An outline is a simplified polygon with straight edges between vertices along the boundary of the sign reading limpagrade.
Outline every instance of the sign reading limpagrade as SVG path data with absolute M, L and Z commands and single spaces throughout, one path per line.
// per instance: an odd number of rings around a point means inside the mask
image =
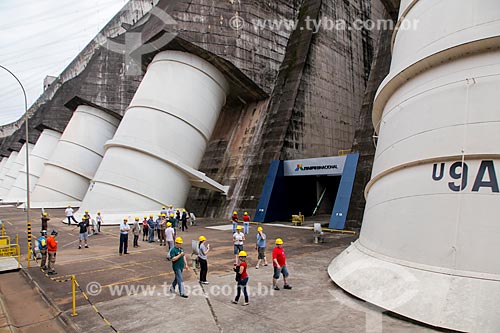
M 323 175 L 342 175 L 343 170 L 346 158 L 346 156 L 337 156 L 335 157 L 314 158 L 308 159 L 294 160 L 290 160 L 284 161 L 284 176 L 300 176 Z

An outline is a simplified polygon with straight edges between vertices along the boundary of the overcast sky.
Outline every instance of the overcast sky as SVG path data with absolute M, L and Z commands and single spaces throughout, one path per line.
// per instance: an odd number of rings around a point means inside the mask
M 58 76 L 65 68 L 115 14 L 126 4 L 127 0 L 0 0 L 0 65 L 6 67 L 19 78 L 26 90 L 29 107 L 43 93 L 43 80 L 47 75 Z M 24 113 L 24 101 L 21 89 L 13 77 L 0 67 L 0 125 L 10 123 L 20 118 Z

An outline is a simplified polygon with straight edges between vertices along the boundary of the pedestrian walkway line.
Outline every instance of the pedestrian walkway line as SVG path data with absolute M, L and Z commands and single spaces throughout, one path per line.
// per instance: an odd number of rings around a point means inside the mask
M 75 278 L 75 283 L 85 300 L 90 304 L 92 308 L 103 320 L 114 332 L 119 332 L 111 323 L 111 322 L 107 320 L 104 316 L 98 309 L 91 301 L 84 291 L 82 289 L 80 285 L 76 280 Z
M 220 324 L 214 308 L 212 304 L 211 303 L 209 296 L 206 292 L 204 288 L 204 284 L 201 283 L 201 281 L 199 281 L 199 285 L 200 285 L 204 295 L 205 299 L 210 310 L 211 314 L 218 329 L 220 333 L 224 332 L 223 331 L 223 329 Z M 195 267 L 193 270 L 193 271 L 195 274 L 195 276 L 199 274 L 196 269 Z

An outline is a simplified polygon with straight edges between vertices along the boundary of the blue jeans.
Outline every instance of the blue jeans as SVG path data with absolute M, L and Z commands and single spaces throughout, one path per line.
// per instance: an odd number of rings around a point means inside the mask
M 154 242 L 154 230 L 156 230 L 150 227 L 148 233 L 148 241 L 150 242 Z
M 174 269 L 175 278 L 173 282 L 171 288 L 175 291 L 176 286 L 178 283 L 179 287 L 179 291 L 182 296 L 184 293 L 184 288 L 183 281 L 182 270 L 178 269 Z M 181 260 L 183 260 L 182 258 Z
M 243 293 L 246 304 L 249 300 L 247 291 L 246 287 L 249 279 L 248 275 L 247 277 L 239 281 L 237 285 L 237 293 L 235 299 L 235 300 L 237 303 L 239 299 L 241 294 L 241 289 L 243 289 Z
M 248 234 L 249 232 L 249 222 L 245 222 L 243 223 L 244 225 L 244 234 Z
M 236 228 L 238 224 L 237 222 L 233 221 L 232 224 L 232 232 L 234 233 L 236 232 Z

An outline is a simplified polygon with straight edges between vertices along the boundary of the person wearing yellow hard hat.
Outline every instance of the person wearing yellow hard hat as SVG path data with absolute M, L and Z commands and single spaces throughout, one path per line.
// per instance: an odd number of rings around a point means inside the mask
M 166 224 L 167 223 L 166 214 L 162 213 L 159 227 L 160 225 L 160 246 L 166 246 L 166 237 L 165 232 L 167 227 Z
M 235 267 L 234 269 L 236 273 L 237 289 L 237 293 L 235 299 L 231 302 L 234 304 L 238 304 L 239 298 L 243 289 L 244 301 L 243 305 L 245 306 L 249 304 L 249 299 L 246 287 L 248 282 L 249 278 L 247 271 L 247 265 L 246 261 L 247 253 L 244 251 L 240 251 L 239 256 L 241 262 L 239 266 Z
M 120 257 L 122 254 L 128 254 L 128 232 L 130 231 L 130 227 L 128 224 L 128 218 L 124 218 L 121 224 L 120 225 L 120 234 L 119 253 Z
M 207 255 L 210 249 L 210 245 L 206 243 L 206 237 L 202 235 L 198 239 L 198 260 L 200 264 L 200 283 L 204 284 L 208 284 L 207 277 L 208 268 Z
M 148 217 L 146 216 L 143 217 L 142 226 L 142 241 L 146 241 L 148 237 L 148 228 L 149 230 L 148 221 Z
M 43 212 L 42 214 L 41 221 L 41 230 L 48 230 L 48 222 L 50 219 L 47 212 Z
M 236 231 L 236 228 L 238 224 L 238 216 L 237 211 L 233 211 L 233 213 L 231 217 L 232 225 L 232 229 L 233 235 Z
M 258 270 L 263 259 L 264 261 L 264 266 L 268 266 L 267 260 L 265 254 L 266 244 L 266 240 L 267 236 L 266 235 L 263 231 L 263 229 L 260 225 L 257 229 L 258 233 L 257 232 L 256 239 L 257 237 L 255 248 L 258 252 L 258 260 L 256 266 L 256 270 L 257 268 Z
M 69 204 L 65 210 L 65 216 L 67 217 L 68 221 L 68 225 L 71 225 L 71 220 L 72 220 L 76 223 L 74 224 L 78 224 L 78 222 L 73 215 L 74 213 L 74 211 L 70 204 Z
M 170 218 L 166 224 L 165 235 L 166 241 L 169 247 L 169 251 L 170 250 L 174 247 L 175 229 L 173 227 L 172 222 L 170 222 Z
M 233 235 L 233 239 L 234 251 L 235 259 L 234 266 L 238 265 L 239 261 L 239 255 L 240 251 L 243 251 L 243 246 L 245 239 L 245 235 L 241 232 L 242 228 L 241 226 L 236 226 L 236 231 Z
M 247 235 L 249 234 L 250 216 L 249 217 L 248 212 L 244 212 L 243 218 L 244 234 Z
M 187 212 L 185 209 L 182 209 L 181 219 L 182 231 L 187 231 L 188 227 L 187 226 L 187 221 L 188 217 Z
M 138 239 L 140 234 L 141 227 L 139 223 L 140 219 L 139 216 L 136 216 L 134 220 L 134 223 L 131 231 L 134 237 L 133 240 L 133 247 L 135 248 L 139 247 L 138 243 Z
M 86 215 L 82 215 L 82 221 L 78 223 L 76 227 L 80 228 L 79 229 L 79 244 L 78 249 L 82 249 L 82 241 L 84 242 L 85 248 L 89 248 L 88 244 L 89 224 L 89 220 L 88 220 Z
M 281 238 L 277 238 L 275 241 L 276 246 L 273 251 L 272 258 L 273 256 L 273 266 L 274 270 L 273 279 L 273 290 L 280 290 L 277 285 L 277 281 L 281 275 L 283 275 L 284 285 L 283 289 L 292 289 L 292 287 L 288 284 L 287 280 L 289 273 L 286 264 L 286 257 L 285 252 L 283 248 L 283 241 Z
M 149 243 L 153 243 L 154 241 L 155 223 L 153 214 L 150 214 L 147 222 L 148 224 L 148 241 Z
M 174 231 L 175 233 L 178 226 L 178 221 L 175 217 L 175 213 L 170 213 L 169 218 L 167 222 L 170 222 L 172 225 L 173 230 L 174 228 Z
M 175 239 L 175 246 L 169 250 L 169 257 L 172 262 L 172 266 L 174 273 L 175 277 L 170 288 L 170 292 L 174 293 L 177 284 L 179 288 L 179 293 L 181 297 L 185 298 L 189 297 L 185 293 L 184 289 L 183 278 L 182 273 L 184 269 L 189 269 L 183 248 L 182 249 L 183 240 L 180 236 Z

